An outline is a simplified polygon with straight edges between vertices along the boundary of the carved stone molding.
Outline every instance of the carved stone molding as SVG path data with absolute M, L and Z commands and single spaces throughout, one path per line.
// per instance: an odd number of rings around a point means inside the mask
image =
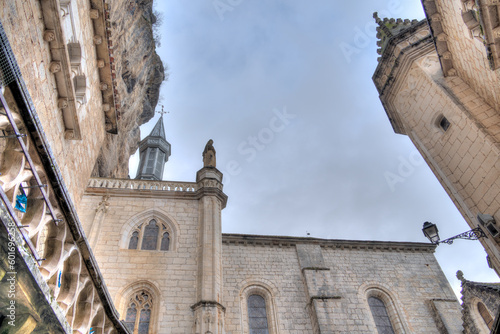
M 52 69 L 48 69 L 53 73 L 55 79 L 57 92 L 60 99 L 65 99 L 68 105 L 63 107 L 63 115 L 65 130 L 73 133 L 73 136 L 68 136 L 69 139 L 81 139 L 78 115 L 77 113 L 76 100 L 72 79 L 72 72 L 68 47 L 67 47 L 63 31 L 62 17 L 60 16 L 59 1 L 55 0 L 43 0 L 41 4 L 44 24 L 46 29 L 43 35 L 44 40 L 49 43 L 50 54 L 52 62 L 60 64 L 60 71 L 51 71 L 59 67 L 56 65 L 52 66 Z

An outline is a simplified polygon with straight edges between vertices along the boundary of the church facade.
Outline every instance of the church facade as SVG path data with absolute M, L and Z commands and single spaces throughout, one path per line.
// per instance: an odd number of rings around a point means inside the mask
M 139 333 L 370 333 L 461 333 L 460 307 L 433 254 L 435 246 L 430 244 L 374 241 L 332 240 L 293 237 L 223 234 L 221 230 L 221 210 L 226 206 L 227 198 L 223 191 L 222 176 L 215 166 L 215 151 L 210 140 L 204 151 L 203 166 L 196 175 L 196 182 L 173 182 L 138 176 L 137 180 L 92 178 L 81 203 L 82 220 L 108 288 L 122 319 L 130 330 Z M 152 139 L 166 140 L 163 132 L 158 139 L 161 117 L 150 135 Z M 145 166 L 147 156 L 143 154 L 139 166 Z M 157 164 L 155 160 L 149 162 L 153 167 Z M 151 141 L 149 135 L 142 142 Z

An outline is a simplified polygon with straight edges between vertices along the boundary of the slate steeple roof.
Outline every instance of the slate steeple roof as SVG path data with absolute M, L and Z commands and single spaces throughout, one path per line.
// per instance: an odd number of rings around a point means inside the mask
M 151 137 L 161 137 L 161 138 L 166 140 L 164 125 L 163 120 L 163 115 L 161 115 L 161 116 L 157 122 L 153 129 L 149 135 Z

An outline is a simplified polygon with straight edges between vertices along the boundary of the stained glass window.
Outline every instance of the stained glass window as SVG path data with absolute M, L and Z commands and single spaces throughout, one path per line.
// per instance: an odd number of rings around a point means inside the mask
M 262 296 L 253 294 L 248 297 L 248 308 L 249 326 L 250 334 L 269 334 L 268 327 L 268 322 L 266 310 L 266 304 L 265 300 Z
M 386 307 L 384 303 L 381 299 L 374 297 L 368 297 L 368 303 L 370 307 L 372 315 L 376 325 L 376 328 L 379 334 L 394 334 L 394 332 Z
M 138 334 L 147 334 L 149 330 L 149 325 L 151 313 L 151 311 L 148 304 L 147 303 L 141 311 L 138 328 Z
M 162 237 L 160 250 L 167 250 L 169 249 L 169 245 L 170 241 L 169 234 L 168 232 L 165 232 Z
M 138 231 L 134 231 L 130 239 L 128 249 L 137 249 L 139 237 L 138 238 L 139 233 Z
M 155 250 L 159 250 L 166 251 L 170 250 L 171 246 L 171 237 L 170 230 L 168 229 L 166 224 L 158 222 L 156 219 L 152 219 L 138 226 L 134 229 L 130 237 L 128 245 L 128 249 Z
M 126 317 L 124 323 L 127 328 L 131 332 L 135 331 L 134 330 L 136 319 L 137 312 L 136 305 L 135 303 L 131 303 L 128 309 L 127 308 Z
M 148 334 L 149 332 L 151 316 L 151 312 L 153 303 L 151 296 L 145 291 L 141 291 L 136 294 L 130 299 L 129 308 L 127 309 L 126 316 L 124 323 L 127 328 L 131 333 L 138 334 Z M 140 312 L 138 318 L 137 315 L 138 311 Z
M 144 234 L 142 242 L 142 246 L 141 249 L 144 250 L 156 250 L 157 246 L 158 238 L 159 228 L 155 220 L 153 218 L 145 228 L 144 230 Z

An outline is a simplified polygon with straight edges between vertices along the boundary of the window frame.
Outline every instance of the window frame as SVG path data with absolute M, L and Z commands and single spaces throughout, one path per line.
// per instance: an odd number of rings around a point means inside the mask
M 154 218 L 148 218 L 134 227 L 129 234 L 127 239 L 128 241 L 125 249 L 131 250 L 144 251 L 159 251 L 166 252 L 171 251 L 172 247 L 172 231 L 169 225 L 160 219 Z M 144 234 L 146 227 L 154 220 L 159 229 L 157 236 L 156 245 L 155 249 L 143 249 Z M 169 245 L 168 249 L 164 250 L 161 249 L 163 236 L 168 233 Z M 138 232 L 138 239 L 136 248 L 130 248 L 130 242 L 132 237 L 135 232 Z
M 164 312 L 162 306 L 163 303 L 161 293 L 156 283 L 146 280 L 139 280 L 128 285 L 119 291 L 116 296 L 116 305 L 120 315 L 120 320 L 124 320 L 131 300 L 138 294 L 145 291 L 150 297 L 150 310 L 151 310 L 149 322 L 148 334 L 158 334 L 158 322 L 160 311 Z M 140 316 L 140 308 L 137 308 L 136 321 Z M 135 334 L 136 331 L 132 332 Z
M 265 301 L 268 331 L 269 334 L 279 334 L 279 328 L 275 309 L 274 294 L 272 293 L 270 288 L 260 284 L 251 284 L 242 289 L 240 296 L 241 310 L 242 318 L 242 329 L 244 334 L 250 334 L 249 322 L 248 303 L 248 298 L 252 295 L 258 295 L 262 297 Z
M 128 219 L 126 223 L 123 224 L 120 233 L 120 239 L 118 245 L 119 249 L 125 251 L 135 251 L 140 250 L 139 240 L 142 242 L 142 236 L 139 232 L 138 248 L 134 249 L 129 249 L 130 238 L 135 231 L 139 231 L 139 227 L 141 224 L 148 223 L 151 219 L 155 219 L 159 223 L 164 224 L 169 235 L 170 242 L 169 243 L 169 251 L 160 251 L 169 253 L 177 251 L 179 238 L 180 238 L 180 228 L 178 222 L 169 214 L 157 208 L 151 208 L 136 214 Z
M 379 329 L 378 322 L 376 318 L 377 316 L 374 308 L 379 306 L 371 304 L 369 299 L 376 300 L 381 303 L 386 314 L 382 316 L 378 315 L 380 317 L 385 319 L 387 316 L 392 332 L 393 333 L 395 334 L 394 326 L 388 311 L 386 303 L 380 298 L 377 296 L 372 295 L 367 297 L 367 300 L 371 314 L 375 324 L 375 327 L 378 333 Z
M 397 305 L 396 299 L 391 295 L 387 289 L 382 287 L 378 285 L 363 285 L 360 291 L 363 291 L 360 297 L 364 299 L 364 302 L 366 306 L 366 309 L 369 314 L 369 319 L 371 319 L 372 325 L 375 330 L 377 330 L 375 321 L 372 314 L 371 309 L 368 303 L 368 298 L 373 297 L 377 298 L 383 302 L 385 306 L 388 315 L 395 334 L 403 334 L 408 332 L 407 327 Z

